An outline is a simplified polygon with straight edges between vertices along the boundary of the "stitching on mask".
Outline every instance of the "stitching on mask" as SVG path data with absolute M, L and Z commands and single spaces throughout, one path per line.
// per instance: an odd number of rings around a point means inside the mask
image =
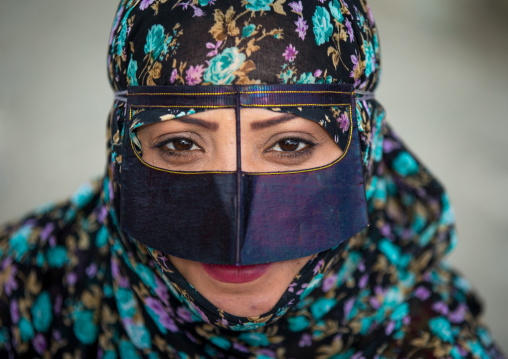
M 301 173 L 312 172 L 328 168 L 334 165 L 342 160 L 347 154 L 351 144 L 352 140 L 353 125 L 352 112 L 352 104 L 344 104 L 342 106 L 349 106 L 350 124 L 349 135 L 348 140 L 348 144 L 340 157 L 336 160 L 329 164 L 322 166 L 308 169 L 291 171 L 277 172 L 242 172 L 243 174 L 248 175 L 256 176 L 257 175 L 275 175 L 296 174 Z M 181 171 L 176 171 L 164 169 L 152 166 L 144 161 L 139 155 L 135 149 L 131 138 L 130 140 L 131 146 L 133 151 L 136 156 L 143 164 L 152 169 L 160 171 L 169 173 L 186 175 L 207 174 L 235 174 L 237 171 L 195 171 L 191 172 Z M 129 122 L 132 122 L 132 106 L 130 106 L 129 111 Z M 140 106 L 133 106 L 136 107 L 142 107 Z

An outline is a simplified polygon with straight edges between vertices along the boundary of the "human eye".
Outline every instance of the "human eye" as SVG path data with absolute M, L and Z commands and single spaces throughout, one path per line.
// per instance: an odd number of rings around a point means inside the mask
M 270 149 L 271 151 L 284 152 L 297 152 L 302 151 L 309 148 L 314 145 L 314 144 L 309 141 L 297 138 L 285 138 L 275 143 Z
M 296 137 L 288 137 L 278 140 L 272 146 L 268 148 L 265 152 L 270 152 L 275 155 L 280 156 L 291 156 L 291 157 L 308 155 L 313 149 L 316 145 L 314 142 L 304 139 Z
M 203 152 L 203 148 L 197 144 L 194 140 L 186 137 L 173 137 L 162 139 L 155 143 L 153 147 L 159 151 L 162 155 L 167 156 L 186 156 L 195 155 L 197 151 Z
M 161 144 L 155 146 L 162 149 L 166 149 L 172 151 L 189 151 L 196 150 L 200 149 L 200 147 L 196 145 L 193 141 L 185 138 L 173 138 L 175 139 L 170 139 L 165 141 Z

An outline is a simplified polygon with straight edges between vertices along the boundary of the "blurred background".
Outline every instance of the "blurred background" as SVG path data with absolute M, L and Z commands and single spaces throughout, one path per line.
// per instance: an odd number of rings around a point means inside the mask
M 508 0 L 371 0 L 371 5 L 378 24 L 383 54 L 383 74 L 377 96 L 387 109 L 388 121 L 418 156 L 447 187 L 456 211 L 459 245 L 450 257 L 450 262 L 467 276 L 486 303 L 485 320 L 500 346 L 508 353 L 508 239 Z M 0 0 L 0 223 L 12 220 L 43 203 L 66 198 L 84 181 L 102 174 L 105 162 L 105 135 L 106 119 L 112 100 L 106 72 L 106 56 L 109 33 L 117 3 L 113 0 L 68 1 L 64 0 Z

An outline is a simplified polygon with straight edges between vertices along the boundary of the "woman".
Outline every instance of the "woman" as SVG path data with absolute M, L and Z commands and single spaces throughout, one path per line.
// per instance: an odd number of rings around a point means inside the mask
M 65 205 L 41 211 L 3 229 L 1 243 L 0 352 L 26 356 L 139 357 L 257 357 L 261 358 L 394 357 L 501 357 L 485 328 L 478 323 L 479 304 L 462 278 L 440 262 L 454 242 L 453 216 L 444 190 L 386 126 L 382 107 L 372 98 L 380 70 L 378 40 L 372 16 L 365 1 L 292 2 L 270 1 L 225 2 L 144 0 L 121 2 L 113 25 L 108 63 L 116 98 L 109 120 L 110 152 L 108 170 L 103 181 L 83 186 Z

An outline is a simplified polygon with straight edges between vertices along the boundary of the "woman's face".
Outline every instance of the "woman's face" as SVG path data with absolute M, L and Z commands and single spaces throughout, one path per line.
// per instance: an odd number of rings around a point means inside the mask
M 160 122 L 138 128 L 137 134 L 142 146 L 142 160 L 154 166 L 175 171 L 235 171 L 237 164 L 237 143 L 235 113 L 233 109 L 218 109 Z M 343 152 L 319 124 L 292 114 L 275 112 L 263 109 L 241 109 L 241 163 L 243 172 L 274 172 L 307 169 L 329 164 L 341 156 Z M 251 266 L 236 266 L 212 265 L 169 256 L 171 261 L 184 278 L 215 306 L 233 315 L 249 317 L 261 315 L 272 309 L 290 284 L 296 275 L 311 257 L 307 257 L 281 262 Z

